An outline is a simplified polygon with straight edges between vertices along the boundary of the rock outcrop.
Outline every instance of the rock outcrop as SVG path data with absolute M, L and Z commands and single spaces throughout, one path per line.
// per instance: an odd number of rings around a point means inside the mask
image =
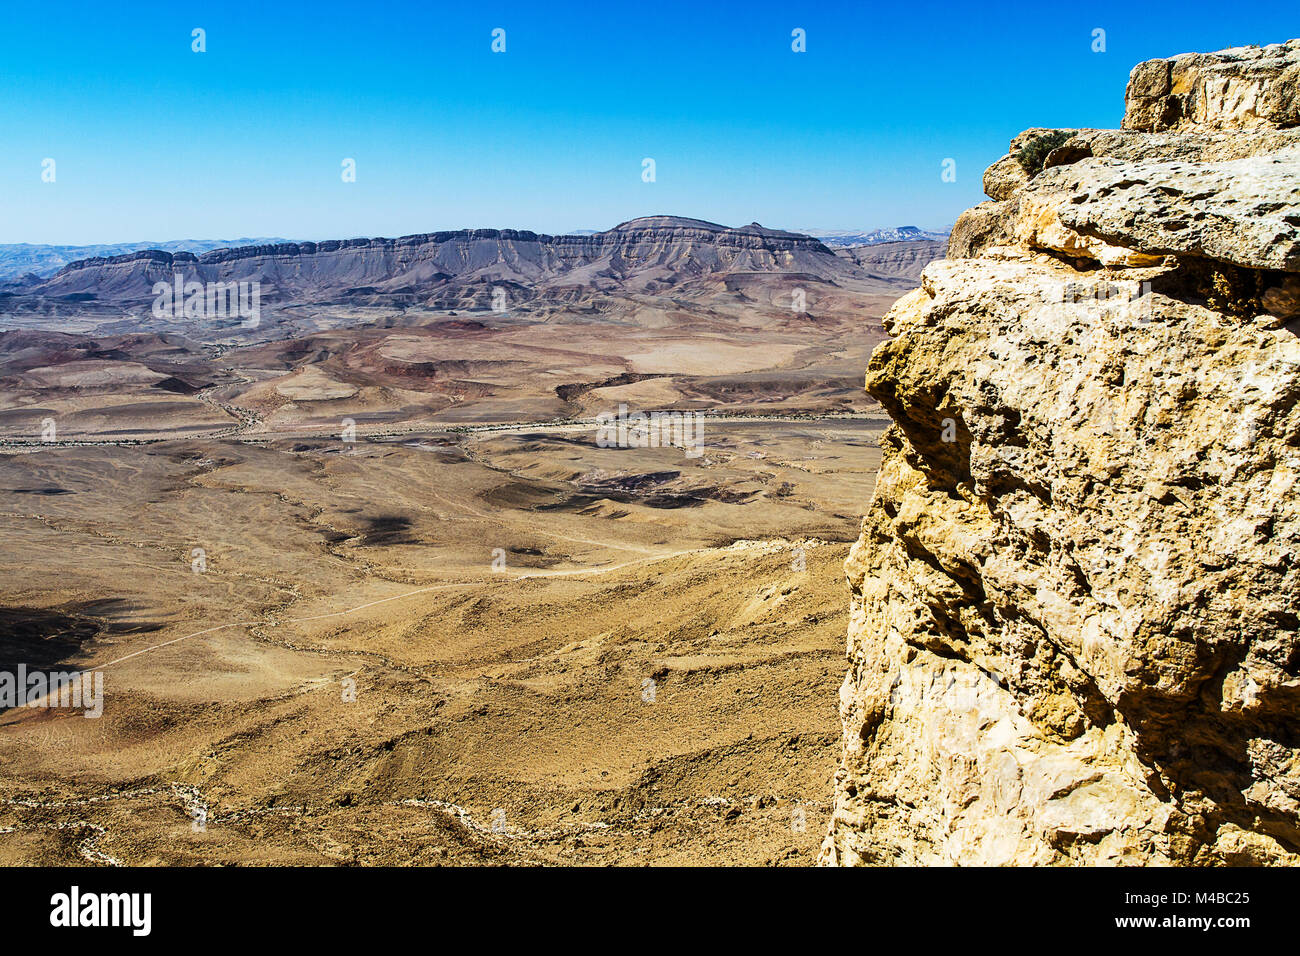
M 885 318 L 892 339 L 873 353 L 865 384 L 892 416 L 875 493 L 845 569 L 852 593 L 847 674 L 840 693 L 844 747 L 822 862 L 832 864 L 1300 864 L 1300 135 L 1297 93 L 1300 39 L 1281 44 L 1144 62 L 1131 73 L 1123 130 L 1026 131 L 985 177 L 988 201 L 961 216 L 947 252 Z

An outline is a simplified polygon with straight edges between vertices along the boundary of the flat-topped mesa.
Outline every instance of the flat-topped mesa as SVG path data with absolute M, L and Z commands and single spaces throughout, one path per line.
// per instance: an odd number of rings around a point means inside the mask
M 844 864 L 1299 864 L 1300 852 L 1300 465 L 1300 128 L 1294 123 L 1300 41 L 1155 61 L 1134 69 L 1124 130 L 1027 130 L 984 176 L 990 200 L 961 215 L 945 259 L 926 266 L 921 287 L 898 301 L 884 320 L 892 336 L 872 354 L 865 386 L 891 415 L 875 491 L 845 568 L 851 594 L 847 673 L 840 694 L 844 747 L 822 862 Z
M 259 257 L 293 258 L 351 250 L 399 250 L 452 243 L 488 242 L 523 243 L 590 251 L 594 256 L 610 246 L 640 241 L 685 238 L 701 239 L 713 245 L 738 248 L 807 249 L 830 255 L 830 251 L 818 240 L 806 235 L 765 228 L 757 223 L 734 228 L 705 221 L 673 216 L 651 216 L 629 221 L 602 232 L 580 235 L 552 235 L 523 230 L 486 228 L 453 230 L 403 236 L 398 238 L 368 237 L 334 240 L 290 242 L 267 245 L 247 245 L 214 249 L 197 256 L 187 252 L 172 253 L 151 249 L 114 256 L 76 260 L 59 269 L 59 275 L 75 272 L 90 267 L 143 260 L 167 263 L 193 263 L 211 265 Z
M 112 257 L 71 262 L 52 277 L 25 289 L 30 295 L 48 297 L 84 296 L 124 303 L 150 301 L 154 284 L 180 272 L 186 281 L 259 281 L 266 299 L 330 300 L 355 294 L 411 296 L 440 290 L 447 284 L 506 282 L 535 290 L 549 286 L 617 288 L 630 282 L 656 286 L 700 276 L 728 273 L 795 273 L 830 282 L 861 277 L 859 269 L 810 236 L 751 225 L 735 228 L 683 217 L 653 216 L 625 222 L 609 230 L 588 235 L 551 235 L 512 229 L 469 229 L 387 238 L 365 238 L 220 248 L 198 255 L 149 250 Z

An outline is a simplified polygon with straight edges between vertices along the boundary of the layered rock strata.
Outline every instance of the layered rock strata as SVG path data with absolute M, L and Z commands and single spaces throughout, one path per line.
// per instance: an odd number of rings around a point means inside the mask
M 525 289 L 581 286 L 613 290 L 648 287 L 714 274 L 785 273 L 831 282 L 862 277 L 866 274 L 809 236 L 752 225 L 734 228 L 682 217 L 658 216 L 634 220 L 592 235 L 549 235 L 517 230 L 464 230 L 414 235 L 396 239 L 374 238 L 248 246 L 211 250 L 200 255 L 149 250 L 70 263 L 49 279 L 32 282 L 15 291 L 33 297 L 148 303 L 155 283 L 172 281 L 178 273 L 185 282 L 258 281 L 264 298 L 317 302 L 361 295 L 420 295 L 450 283 L 503 283 L 518 300 Z

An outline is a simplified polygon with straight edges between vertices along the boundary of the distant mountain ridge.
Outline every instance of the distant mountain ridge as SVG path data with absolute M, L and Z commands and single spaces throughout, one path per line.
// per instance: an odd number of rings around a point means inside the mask
M 898 276 L 874 274 L 810 236 L 751 224 L 737 228 L 686 217 L 649 215 L 591 235 L 550 235 L 511 229 L 466 229 L 400 237 L 273 243 L 217 248 L 198 254 L 189 251 L 141 250 L 69 263 L 49 278 L 4 283 L 3 295 L 12 307 L 43 300 L 132 306 L 152 301 L 155 283 L 171 283 L 179 272 L 185 282 L 257 281 L 264 299 L 309 302 L 365 301 L 462 303 L 477 300 L 497 285 L 512 287 L 511 300 L 539 295 L 568 296 L 577 290 L 655 292 L 725 276 L 729 283 L 777 275 L 838 284 L 874 284 L 879 292 L 897 291 Z
M 120 261 L 124 258 L 155 251 L 178 255 L 188 253 L 196 259 L 208 253 L 222 249 L 264 250 L 280 246 L 312 247 L 329 251 L 335 243 L 345 243 L 357 248 L 384 242 L 402 243 L 430 236 L 444 237 L 459 234 L 495 232 L 491 230 L 457 230 L 390 239 L 358 239 L 303 242 L 277 237 L 240 238 L 225 240 L 193 239 L 146 242 L 73 245 L 51 245 L 26 243 L 0 244 L 0 282 L 29 278 L 46 279 L 71 266 L 80 267 L 89 260 Z M 772 235 L 802 235 L 817 239 L 829 248 L 843 248 L 896 242 L 946 240 L 947 232 L 924 230 L 914 226 L 862 231 L 830 230 L 805 230 L 801 232 L 763 231 Z M 555 237 L 523 230 L 494 230 L 498 232 L 549 240 L 577 237 L 587 238 L 615 230 L 579 229 Z M 648 217 L 631 222 L 643 222 L 653 219 L 671 219 L 712 229 L 726 229 L 715 224 L 683 217 Z M 734 231 L 762 229 L 757 223 Z
M 934 240 L 910 240 L 835 247 L 835 254 L 855 263 L 869 273 L 913 279 L 919 282 L 922 270 L 931 262 L 945 257 L 948 241 L 946 237 Z
M 53 245 L 22 243 L 12 244 L 0 244 L 0 281 L 30 275 L 42 278 L 50 276 L 71 263 L 91 258 L 105 258 L 152 249 L 168 252 L 189 252 L 199 254 L 218 248 L 281 243 L 289 240 L 268 237 L 246 238 L 225 240 L 201 240 L 195 239 L 148 242 L 75 245 Z
M 926 230 L 911 225 L 865 231 L 805 230 L 806 234 L 818 238 L 829 247 L 843 247 L 872 245 L 884 243 L 915 241 L 942 241 L 947 239 L 949 231 Z

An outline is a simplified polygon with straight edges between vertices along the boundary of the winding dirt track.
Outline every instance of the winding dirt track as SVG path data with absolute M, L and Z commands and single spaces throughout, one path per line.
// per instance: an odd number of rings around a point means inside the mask
M 66 496 L 12 495 L 1 515 L 71 591 L 127 594 L 167 627 L 160 635 L 114 636 L 85 669 L 111 672 L 111 706 L 101 722 L 12 712 L 0 728 L 0 760 L 15 771 L 0 791 L 0 860 L 89 864 L 307 862 L 413 863 L 810 862 L 825 819 L 837 732 L 833 704 L 842 647 L 844 601 L 838 572 L 872 456 L 873 415 L 719 416 L 706 461 L 683 459 L 680 450 L 602 450 L 561 436 L 593 428 L 594 421 L 512 422 L 434 428 L 459 440 L 426 447 L 399 439 L 422 429 L 359 436 L 354 455 L 319 440 L 299 450 L 247 429 L 194 450 L 171 437 L 125 453 L 72 441 L 6 456 L 14 488 L 67 487 Z M 564 477 L 614 469 L 653 474 L 665 469 L 745 495 L 659 511 L 634 498 L 556 510 L 511 489 L 575 487 Z M 367 543 L 367 516 L 409 515 L 409 541 Z M 792 549 L 824 531 L 832 543 L 808 552 L 808 572 L 791 572 Z M 187 542 L 211 543 L 209 577 L 190 574 Z M 491 572 L 485 555 L 495 543 L 512 548 L 509 568 Z M 359 684 L 359 702 L 340 706 L 338 683 L 349 676 Z M 651 674 L 660 684 L 656 706 L 642 701 L 642 681 Z M 120 558 L 128 585 L 103 572 Z M 806 815 L 806 830 L 792 828 L 794 810 Z

